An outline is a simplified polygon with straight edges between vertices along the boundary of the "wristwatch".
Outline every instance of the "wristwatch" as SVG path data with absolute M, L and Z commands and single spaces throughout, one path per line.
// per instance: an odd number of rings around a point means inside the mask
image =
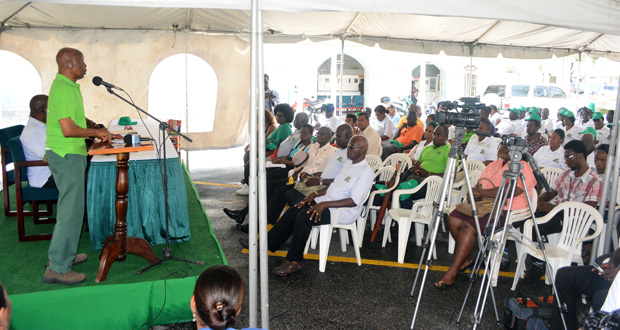
M 323 178 L 320 178 L 319 181 L 319 185 L 323 185 Z

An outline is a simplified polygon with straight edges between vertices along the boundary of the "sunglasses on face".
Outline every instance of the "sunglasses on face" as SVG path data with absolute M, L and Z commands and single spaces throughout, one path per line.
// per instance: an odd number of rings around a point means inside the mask
M 358 148 L 358 147 L 352 144 L 349 144 L 348 147 L 349 149 L 354 150 Z

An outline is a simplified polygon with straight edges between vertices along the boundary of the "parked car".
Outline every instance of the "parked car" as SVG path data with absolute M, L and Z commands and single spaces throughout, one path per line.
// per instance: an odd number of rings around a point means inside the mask
M 485 90 L 481 97 L 483 103 L 488 105 L 493 104 L 497 105 L 499 109 L 513 108 L 523 106 L 528 107 L 535 106 L 541 108 L 548 108 L 550 111 L 550 117 L 554 119 L 559 108 L 565 107 L 571 110 L 576 110 L 576 104 L 561 87 L 555 85 L 535 84 L 491 84 Z M 583 105 L 587 104 L 585 97 L 579 103 Z

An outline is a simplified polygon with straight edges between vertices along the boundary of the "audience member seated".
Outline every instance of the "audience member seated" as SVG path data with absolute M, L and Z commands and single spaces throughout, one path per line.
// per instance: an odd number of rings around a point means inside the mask
M 378 105 L 374 111 L 376 119 L 375 123 L 371 123 L 373 127 L 381 137 L 382 141 L 391 140 L 394 134 L 394 125 L 392 121 L 387 117 L 387 112 L 386 108 L 382 105 Z
M 447 142 L 448 132 L 448 128 L 444 125 L 440 125 L 434 130 L 433 137 L 433 144 L 428 146 L 423 149 L 417 161 L 412 164 L 412 172 L 413 174 L 423 178 L 433 175 L 443 176 L 447 162 L 450 146 Z
M 206 330 L 210 329 L 217 330 L 232 329 L 236 322 L 236 318 L 242 308 L 243 301 L 245 294 L 245 287 L 244 282 L 240 275 L 236 270 L 229 266 L 221 265 L 216 265 L 208 268 L 198 277 L 190 303 L 193 316 L 196 323 L 196 328 L 200 330 Z M 255 328 L 245 328 L 248 329 L 257 329 Z
M 357 122 L 357 118 L 355 114 L 347 114 L 345 118 L 345 123 L 350 125 L 353 129 L 354 135 L 357 135 L 362 134 L 362 130 L 359 128 L 358 127 Z
M 302 127 L 309 123 L 309 117 L 307 113 L 303 112 L 298 112 L 295 116 L 293 124 L 295 131 L 291 134 L 283 141 L 279 144 L 277 155 L 278 158 L 285 157 L 289 156 L 292 149 L 296 146 L 299 141 Z
M 611 133 L 609 128 L 605 126 L 605 122 L 603 116 L 600 112 L 594 112 L 592 119 L 595 130 L 596 128 L 598 145 L 603 144 L 610 144 L 610 133 Z
M 504 119 L 502 115 L 499 113 L 496 105 L 491 105 L 489 106 L 490 110 L 490 120 L 494 127 L 497 127 L 502 120 Z
M 557 129 L 553 131 L 549 140 L 549 145 L 544 146 L 540 147 L 536 153 L 532 155 L 534 159 L 540 168 L 550 167 L 554 167 L 562 169 L 566 169 L 566 165 L 564 161 L 564 148 L 562 147 L 564 139 L 564 131 L 561 129 Z
M 596 137 L 597 139 L 597 134 L 596 130 L 592 127 L 586 127 L 583 131 L 579 133 L 581 136 L 581 140 L 584 144 L 586 148 L 587 155 L 586 159 L 589 167 L 595 168 L 595 149 L 597 144 Z
M 558 299 L 566 308 L 563 314 L 567 330 L 576 330 L 579 328 L 577 320 L 577 303 L 581 300 L 582 294 L 592 297 L 592 310 L 595 312 L 601 310 L 609 291 L 611 285 L 620 269 L 620 249 L 617 249 L 614 253 L 603 256 L 601 256 L 597 262 L 604 271 L 599 273 L 592 265 L 580 266 L 574 266 L 561 268 L 556 272 L 555 283 Z M 551 329 L 563 329 L 563 325 L 559 309 L 555 305 L 552 310 Z M 608 262 L 604 261 L 608 258 Z
M 35 95 L 30 102 L 30 115 L 27 123 L 22 132 L 20 137 L 23 147 L 24 155 L 27 161 L 42 161 L 45 154 L 46 136 L 47 105 L 48 99 L 48 95 Z M 50 171 L 49 167 L 40 166 L 28 167 L 27 172 L 29 186 L 40 188 L 42 187 L 49 188 L 56 186 Z
M 542 147 L 548 145 L 547 138 L 540 132 L 541 126 L 541 119 L 539 115 L 533 112 L 526 121 L 526 134 L 524 137 L 526 144 L 527 152 L 532 156 Z
M 582 130 L 581 127 L 575 125 L 575 116 L 573 112 L 569 110 L 566 110 L 563 115 L 564 129 L 565 134 L 564 145 L 573 140 L 580 140 L 579 134 Z
M 383 148 L 381 142 L 381 138 L 374 128 L 371 127 L 367 113 L 360 113 L 357 118 L 357 122 L 361 135 L 365 136 L 368 141 L 369 146 L 368 149 L 368 154 L 371 155 L 381 156 Z
M 593 121 L 591 120 L 593 116 L 594 111 L 590 109 L 587 107 L 582 107 L 582 108 L 578 110 L 581 111 L 581 115 L 577 123 L 577 126 L 579 126 L 585 129 L 587 127 L 594 127 Z
M 431 122 L 427 122 L 425 129 L 424 138 L 417 146 L 412 149 L 409 155 L 412 160 L 418 160 L 421 153 L 424 148 L 428 146 L 433 145 L 433 134 L 435 129 L 438 125 L 438 123 L 433 121 L 429 121 Z
M 448 223 L 450 232 L 456 243 L 456 248 L 453 261 L 449 269 L 435 285 L 437 289 L 445 290 L 450 288 L 456 280 L 459 273 L 472 267 L 474 262 L 470 254 L 477 241 L 476 237 L 477 233 L 476 225 L 473 217 L 462 214 L 455 210 L 448 215 Z M 491 163 L 484 169 L 476 186 L 472 188 L 473 197 L 484 197 L 495 198 L 502 180 L 504 171 L 508 170 L 510 160 L 509 149 L 502 145 L 497 154 L 499 159 Z M 521 181 L 517 179 L 517 186 L 511 210 L 521 209 L 527 207 L 527 202 L 526 197 L 523 193 L 523 185 Z M 525 176 L 525 184 L 531 190 L 535 185 L 535 179 L 532 169 L 526 161 L 522 160 L 520 162 L 523 167 L 522 172 Z M 480 229 L 483 230 L 491 216 L 487 215 L 479 218 Z M 504 212 L 498 226 L 502 226 L 508 206 L 506 203 L 504 207 Z
M 548 137 L 554 130 L 554 122 L 549 116 L 549 109 L 544 107 L 541 111 L 541 123 L 542 127 L 545 131 L 545 133 Z
M 335 108 L 333 104 L 327 104 L 322 106 L 323 111 L 324 110 L 325 114 L 325 118 L 315 125 L 316 128 L 323 127 L 329 127 L 332 131 L 334 134 L 337 128 L 340 124 L 340 119 L 338 116 L 334 116 L 334 114 Z
M 491 123 L 490 118 L 490 108 L 488 107 L 482 107 L 484 108 L 480 108 L 478 114 L 479 112 L 480 119 L 481 121 L 486 120 L 488 120 L 491 124 L 491 132 L 490 130 L 491 136 L 494 136 L 496 131 L 495 126 Z
M 568 168 L 556 178 L 554 182 L 556 189 L 549 193 L 545 192 L 539 196 L 536 215 L 534 216 L 539 217 L 544 216 L 556 206 L 567 201 L 580 202 L 596 207 L 597 204 L 601 197 L 602 189 L 602 181 L 595 171 L 589 168 L 586 161 L 586 149 L 583 143 L 577 140 L 573 140 L 564 146 L 564 159 Z M 561 232 L 563 227 L 563 212 L 559 212 L 551 219 L 547 222 L 538 226 L 541 236 L 545 236 L 551 234 Z M 544 266 L 542 261 L 535 259 L 527 272 L 524 282 L 531 283 L 538 280 L 544 273 Z
M 271 155 L 285 139 L 292 134 L 291 122 L 294 120 L 294 112 L 291 106 L 285 103 L 280 103 L 274 109 L 276 120 L 280 125 L 265 141 L 265 148 L 266 155 Z M 236 194 L 241 195 L 249 195 L 249 189 L 248 183 L 249 177 L 249 151 L 246 146 L 246 152 L 244 156 L 244 178 L 243 185 L 240 189 L 236 191 Z
M 436 115 L 434 114 L 429 114 L 428 116 L 427 114 L 426 120 L 426 124 L 427 124 L 432 121 L 435 121 L 436 123 Z
M 290 236 L 291 240 L 285 262 L 273 269 L 273 273 L 280 278 L 301 271 L 304 248 L 313 226 L 330 223 L 331 215 L 336 208 L 351 207 L 352 209 L 341 211 L 339 218 L 339 223 L 344 224 L 352 223 L 357 220 L 356 216 L 363 207 L 362 203 L 372 187 L 373 171 L 365 161 L 366 151 L 368 146 L 365 136 L 355 136 L 350 140 L 347 150 L 347 158 L 352 162 L 347 162 L 335 178 L 328 188 L 322 189 L 309 195 L 303 200 L 286 211 L 282 217 L 268 233 L 268 247 L 270 251 L 274 252 L 281 248 Z M 243 238 L 239 241 L 244 248 L 248 248 L 248 240 Z
M 0 330 L 9 330 L 10 326 L 11 317 L 12 309 L 12 305 L 11 301 L 8 296 L 6 289 L 2 284 L 2 282 L 0 282 L 0 287 L 2 287 L 2 292 L 0 292 L 3 296 L 5 303 L 5 307 L 0 308 Z
M 519 109 L 510 108 L 508 109 L 509 113 L 509 119 L 503 119 L 497 127 L 497 132 L 500 136 L 513 134 L 518 135 L 522 134 L 523 126 L 519 118 Z
M 398 127 L 397 127 L 401 119 L 401 117 L 396 110 L 393 104 L 389 104 L 387 107 L 389 120 L 390 119 L 393 123 L 395 128 L 394 131 L 394 135 L 398 131 Z
M 471 137 L 464 152 L 466 160 L 470 160 L 472 159 L 481 161 L 486 165 L 497 160 L 498 143 L 491 133 L 492 123 L 487 119 L 485 119 L 480 122 L 476 135 Z
M 401 128 L 392 141 L 387 144 L 384 142 L 383 152 L 381 157 L 384 160 L 392 154 L 395 153 L 401 153 L 412 148 L 420 142 L 423 136 L 424 132 L 423 126 L 418 125 L 417 116 L 416 112 L 410 110 L 407 115 L 407 123 Z
M 274 116 L 269 110 L 265 109 L 265 137 L 266 139 L 275 131 L 278 126 L 274 117 Z
M 417 121 L 418 125 L 423 128 L 425 127 L 424 122 L 420 117 L 422 112 L 420 106 L 416 106 L 412 104 L 411 103 L 408 107 L 408 112 L 413 111 L 415 111 L 417 116 Z M 395 133 L 396 134 L 400 128 L 402 128 L 403 125 L 407 123 L 407 117 L 405 116 L 400 119 L 400 120 L 396 126 Z M 427 121 L 430 121 L 427 115 Z M 434 114 L 433 116 L 433 121 L 434 119 Z
M 285 160 L 276 159 L 274 163 L 281 163 L 290 165 L 283 169 L 277 168 L 267 170 L 267 200 L 269 201 L 277 188 L 287 185 L 289 181 L 288 172 L 293 168 L 292 157 L 300 150 L 307 153 L 309 156 L 304 166 L 295 171 L 293 175 L 293 180 L 296 181 L 299 174 L 303 171 L 309 171 L 312 173 L 323 170 L 336 150 L 330 144 L 332 136 L 330 127 L 321 127 L 317 136 L 317 142 L 310 144 L 313 130 L 312 125 L 306 124 L 302 129 L 301 139 L 297 147 L 291 152 L 290 157 Z M 249 206 L 239 210 L 230 210 L 226 208 L 222 209 L 228 216 L 239 224 L 243 223 L 249 211 Z M 246 232 L 248 227 L 239 227 L 240 230 Z M 308 146 L 302 149 L 304 145 Z

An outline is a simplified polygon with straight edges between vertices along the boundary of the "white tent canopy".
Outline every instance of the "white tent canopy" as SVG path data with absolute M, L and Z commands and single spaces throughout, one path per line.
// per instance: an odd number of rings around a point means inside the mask
M 432 54 L 437 54 L 442 50 L 448 55 L 494 57 L 501 52 L 504 57 L 519 58 L 547 58 L 553 55 L 564 56 L 582 50 L 592 56 L 602 56 L 620 60 L 620 2 L 610 0 L 570 1 L 562 0 L 534 1 L 490 0 L 460 1 L 456 0 L 433 2 L 398 0 L 378 2 L 373 0 L 329 0 L 305 1 L 265 0 L 260 2 L 260 9 L 264 11 L 265 42 L 295 42 L 305 38 L 316 40 L 341 37 L 372 46 L 377 44 L 386 49 Z M 86 0 L 51 0 L 33 3 L 20 1 L 0 2 L 0 18 L 3 22 L 3 29 L 33 29 L 90 30 L 94 29 L 149 30 L 173 30 L 173 23 L 182 31 L 199 33 L 250 36 L 250 1 L 193 0 L 187 1 L 161 0 L 143 1 L 121 0 L 90 1 Z

